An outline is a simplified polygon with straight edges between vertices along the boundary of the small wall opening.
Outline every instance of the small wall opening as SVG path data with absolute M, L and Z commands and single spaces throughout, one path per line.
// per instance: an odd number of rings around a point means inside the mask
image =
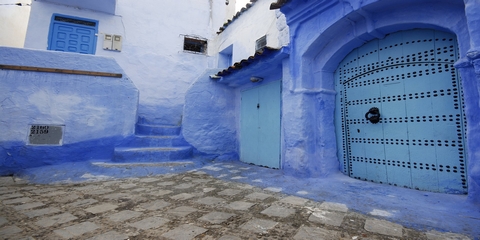
M 206 54 L 207 52 L 207 47 L 208 43 L 206 39 L 204 39 L 196 37 L 189 36 L 185 36 L 184 39 L 183 51 L 194 53 Z
M 227 68 L 231 66 L 232 66 L 233 62 L 232 58 L 233 54 L 233 44 L 223 50 L 219 52 L 218 64 L 218 68 Z

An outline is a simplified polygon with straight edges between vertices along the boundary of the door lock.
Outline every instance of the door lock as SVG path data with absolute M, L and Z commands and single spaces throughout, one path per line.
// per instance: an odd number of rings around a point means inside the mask
M 369 110 L 365 115 L 366 120 L 368 120 L 372 123 L 375 124 L 379 122 L 380 120 L 380 113 L 378 108 L 377 107 L 373 107 L 369 109 Z

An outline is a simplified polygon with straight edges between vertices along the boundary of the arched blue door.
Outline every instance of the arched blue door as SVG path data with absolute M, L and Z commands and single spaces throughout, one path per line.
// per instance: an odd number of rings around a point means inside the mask
M 390 34 L 384 38 L 371 41 L 351 52 L 340 64 L 335 74 L 337 94 L 336 120 L 337 138 L 339 149 L 338 153 L 344 173 L 354 178 L 422 190 L 451 193 L 467 193 L 464 130 L 465 122 L 463 117 L 461 88 L 458 74 L 453 64 L 458 59 L 456 37 L 452 34 L 434 30 L 416 29 Z M 378 115 L 373 108 L 377 108 L 380 116 L 378 123 L 374 123 Z

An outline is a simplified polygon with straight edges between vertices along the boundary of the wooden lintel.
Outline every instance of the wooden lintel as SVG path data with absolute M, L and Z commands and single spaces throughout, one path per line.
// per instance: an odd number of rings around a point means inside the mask
M 97 72 L 93 71 L 73 70 L 65 69 L 50 68 L 38 67 L 22 66 L 6 65 L 0 65 L 0 69 L 12 70 L 27 71 L 45 72 L 54 73 L 70 74 L 81 75 L 95 76 L 108 77 L 122 78 L 122 74 L 120 73 Z

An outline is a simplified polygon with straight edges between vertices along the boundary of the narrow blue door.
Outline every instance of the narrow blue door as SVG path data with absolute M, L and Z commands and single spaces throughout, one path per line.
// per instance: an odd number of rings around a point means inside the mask
M 336 114 L 337 142 L 341 148 L 338 152 L 344 172 L 354 178 L 422 190 L 452 193 L 467 193 L 464 136 L 465 121 L 463 116 L 461 87 L 457 72 L 453 65 L 458 58 L 456 39 L 454 35 L 440 31 L 420 29 L 389 34 L 384 39 L 372 41 L 352 51 L 340 64 L 336 72 L 337 102 Z M 368 113 L 371 108 L 379 108 L 380 118 L 378 122 L 371 121 L 371 117 L 376 114 Z
M 93 20 L 89 20 L 79 19 L 63 16 L 54 15 L 51 25 L 50 30 L 49 43 L 48 50 L 71 52 L 75 52 L 87 54 L 94 54 L 96 47 L 97 22 Z
M 280 119 L 281 81 L 276 81 L 251 89 L 242 92 L 241 111 L 240 146 L 240 157 L 243 162 L 252 163 L 257 165 L 275 168 L 280 168 Z

